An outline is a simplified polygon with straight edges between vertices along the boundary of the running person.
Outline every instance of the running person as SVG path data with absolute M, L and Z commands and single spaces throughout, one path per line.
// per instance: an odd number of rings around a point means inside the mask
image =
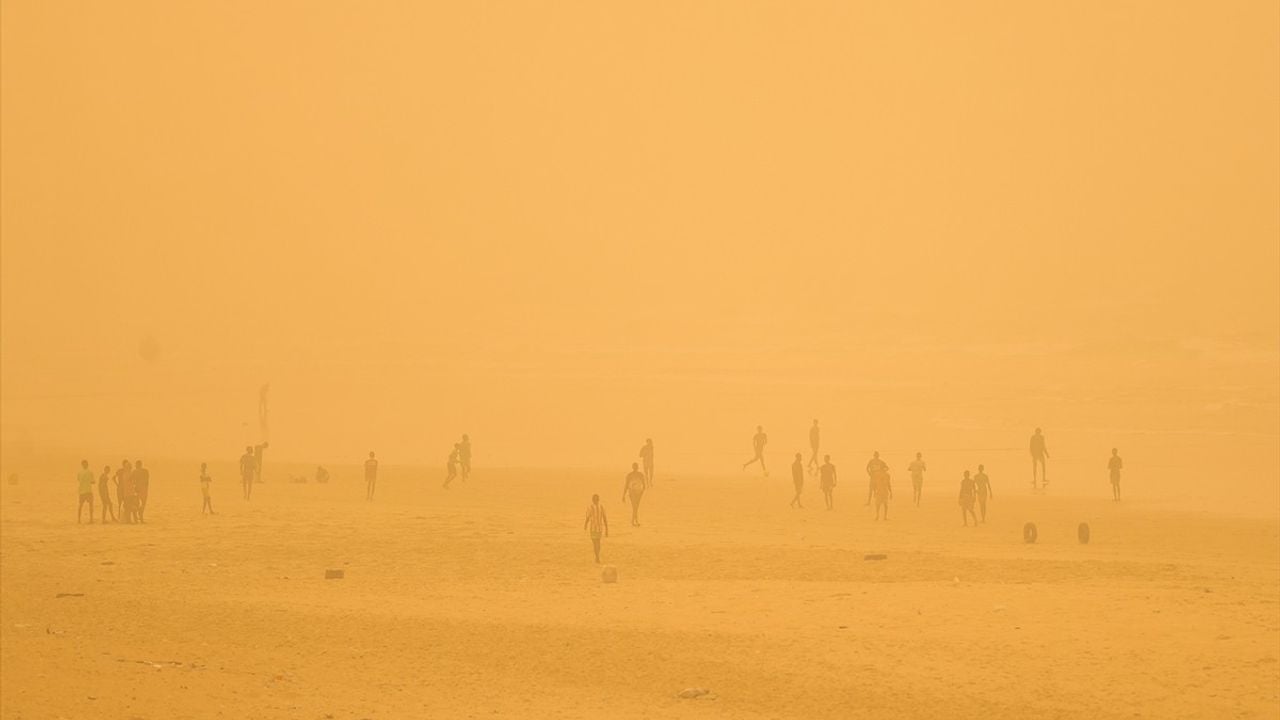
M 757 431 L 753 438 L 753 445 L 754 455 L 752 459 L 742 465 L 743 471 L 749 466 L 757 462 L 759 462 L 766 477 L 768 474 L 764 456 L 764 449 L 768 441 L 767 435 L 763 430 L 763 426 L 757 426 Z
M 202 516 L 207 512 L 211 515 L 214 514 L 211 502 L 211 487 L 212 478 L 207 472 L 207 463 L 202 463 L 200 467 L 200 473 L 199 478 L 202 495 Z
M 82 460 L 81 469 L 77 475 L 77 481 L 79 497 L 77 512 L 77 524 L 81 524 L 83 507 L 87 502 L 90 512 L 90 524 L 94 523 L 94 501 L 93 496 L 94 474 L 89 468 L 88 460 Z M 104 514 L 103 521 L 105 524 L 105 514 L 106 510 L 104 506 Z
M 911 473 L 913 489 L 913 501 L 916 506 L 919 507 L 922 495 L 922 489 L 924 474 L 927 468 L 925 463 L 922 458 L 922 453 L 917 452 L 915 460 L 909 464 L 908 469 Z
M 887 466 L 874 472 L 871 478 L 874 494 L 875 502 L 876 520 L 887 519 L 888 502 L 893 496 L 890 474 Z M 883 518 L 880 516 L 883 510 Z
M 986 523 L 986 516 L 988 496 L 994 500 L 994 493 L 990 483 L 990 479 L 985 472 L 985 466 L 980 464 L 978 467 L 978 471 L 974 478 L 975 489 L 982 522 Z
M 633 463 L 631 472 L 625 477 L 622 501 L 624 504 L 629 498 L 632 506 L 632 526 L 638 527 L 640 524 L 638 518 L 638 510 L 641 500 L 646 488 L 646 475 L 640 471 L 638 463 Z
M 600 564 L 601 538 L 609 536 L 607 516 L 603 507 L 600 503 L 598 494 L 593 494 L 592 499 L 592 504 L 588 507 L 584 524 L 584 530 L 589 530 L 595 557 L 596 564 Z
M 801 453 L 797 452 L 795 455 L 795 459 L 791 467 L 795 489 L 795 495 L 790 504 L 791 507 L 796 507 L 803 509 L 800 499 L 804 484 L 804 479 L 805 469 Z
M 374 452 L 370 451 L 367 459 L 364 464 L 365 478 L 367 485 L 367 493 L 366 500 L 373 500 L 376 485 L 378 465 Z
M 809 439 L 811 450 L 811 455 L 808 466 L 816 472 L 819 465 L 818 460 L 818 456 L 820 445 L 820 436 L 819 421 L 815 418 L 809 432 Z
M 103 509 L 101 515 L 102 522 L 105 523 L 107 514 L 110 513 L 112 517 L 112 522 L 117 522 L 117 516 L 111 500 L 109 489 L 109 484 L 111 477 L 111 468 L 109 465 L 104 467 L 102 474 L 98 477 L 98 490 Z
M 974 512 L 975 492 L 975 484 L 974 480 L 970 475 L 970 471 L 966 470 L 961 481 L 958 503 L 961 509 L 964 525 L 968 526 L 968 519 L 971 515 L 974 520 L 974 526 L 978 526 L 978 519 Z
M 644 445 L 640 449 L 639 456 L 643 465 L 643 469 L 646 480 L 646 487 L 652 487 L 654 483 L 654 446 L 652 438 L 647 438 Z
M 459 461 L 461 469 L 461 476 L 464 482 L 468 479 L 471 473 L 472 447 L 471 442 L 468 435 L 464 433 L 461 441 L 458 445 L 459 451 Z
M 1118 449 L 1113 447 L 1111 456 L 1108 462 L 1108 467 L 1113 493 L 1113 500 L 1117 502 L 1121 500 L 1120 482 L 1121 480 L 1121 471 L 1123 468 L 1123 462 L 1118 453 Z
M 1037 467 L 1039 468 L 1040 487 L 1047 488 L 1046 460 L 1049 456 L 1046 445 L 1044 436 L 1041 429 L 1037 427 L 1030 440 L 1029 447 L 1033 468 L 1033 489 L 1037 489 Z
M 865 505 L 869 506 L 871 502 L 874 490 L 874 484 L 873 479 L 876 472 L 882 471 L 887 472 L 888 468 L 887 464 L 881 459 L 878 451 L 874 451 L 873 456 L 868 462 L 866 466 L 866 471 L 868 475 L 868 491 Z
M 824 456 L 824 462 L 819 469 L 820 481 L 820 487 L 824 495 L 824 500 L 829 511 L 834 509 L 834 503 L 833 492 L 837 482 L 837 475 L 836 468 L 830 461 L 830 455 Z
M 450 453 L 447 460 L 447 476 L 443 484 L 444 489 L 448 489 L 452 481 L 458 474 L 458 469 L 460 457 L 460 449 L 461 443 L 455 443 L 453 450 Z
M 242 480 L 243 496 L 246 501 L 251 498 L 252 487 L 256 474 L 256 462 L 254 456 L 254 451 L 252 446 L 246 446 L 245 453 L 240 457 L 239 468 Z

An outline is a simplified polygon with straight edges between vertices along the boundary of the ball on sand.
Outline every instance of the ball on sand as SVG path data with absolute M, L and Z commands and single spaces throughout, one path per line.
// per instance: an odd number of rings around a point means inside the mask
M 617 570 L 615 566 L 609 565 L 603 568 L 602 575 L 603 582 L 608 583 L 617 583 Z

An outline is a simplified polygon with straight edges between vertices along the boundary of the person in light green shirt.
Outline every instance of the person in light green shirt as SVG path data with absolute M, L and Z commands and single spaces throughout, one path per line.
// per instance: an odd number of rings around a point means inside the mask
M 77 512 L 77 524 L 81 524 L 82 512 L 85 504 L 88 504 L 90 512 L 90 524 L 94 523 L 93 492 L 93 486 L 95 478 L 94 473 L 90 470 L 87 460 L 82 460 L 81 467 L 77 477 L 79 496 L 79 502 Z

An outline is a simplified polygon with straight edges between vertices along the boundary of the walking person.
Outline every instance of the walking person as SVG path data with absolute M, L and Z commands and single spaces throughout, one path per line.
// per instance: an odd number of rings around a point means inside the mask
M 1041 428 L 1037 427 L 1029 443 L 1029 447 L 1033 468 L 1033 490 L 1040 489 L 1047 489 L 1046 459 L 1049 457 L 1044 436 Z M 1040 488 L 1037 487 L 1037 468 L 1039 472 Z
M 369 451 L 368 458 L 364 463 L 365 477 L 367 488 L 366 501 L 373 501 L 376 486 L 378 467 L 378 462 L 373 451 Z
M 591 504 L 587 507 L 584 529 L 589 531 L 596 564 L 601 564 L 601 546 L 602 538 L 609 535 L 607 516 L 603 507 L 600 503 L 599 494 L 593 494 Z
M 837 483 L 837 478 L 836 467 L 831 463 L 830 456 L 826 455 L 823 463 L 819 469 L 820 481 L 820 488 L 823 492 L 827 510 L 830 511 L 834 509 L 834 488 Z
M 797 452 L 793 463 L 791 467 L 792 471 L 795 494 L 790 504 L 790 507 L 804 509 L 800 499 L 804 484 L 805 468 L 801 453 Z
M 215 514 L 211 503 L 211 483 L 213 479 L 207 472 L 207 463 L 201 463 L 199 479 L 201 487 L 202 497 L 202 516 L 207 512 L 210 515 Z
M 646 489 L 647 480 L 645 474 L 641 472 L 638 463 L 632 463 L 632 470 L 625 478 L 622 502 L 626 502 L 629 496 L 632 508 L 632 526 L 639 527 L 638 510 L 641 500 Z
M 239 468 L 242 481 L 243 495 L 244 500 L 250 500 L 254 481 L 257 473 L 257 464 L 254 455 L 254 450 L 252 446 L 246 446 L 245 453 L 240 457 Z
M 916 452 L 916 459 L 907 467 L 911 473 L 913 489 L 913 501 L 916 507 L 919 507 L 922 495 L 922 489 L 924 474 L 926 469 L 926 464 L 923 460 L 922 453 Z
M 988 496 L 994 500 L 994 493 L 990 483 L 990 479 L 985 472 L 985 466 L 980 464 L 977 473 L 974 477 L 974 482 L 980 515 L 982 524 L 986 522 L 987 506 Z
M 82 460 L 80 470 L 77 475 L 77 481 L 79 497 L 77 512 L 77 525 L 82 523 L 82 512 L 86 502 L 89 506 L 90 516 L 89 524 L 94 524 L 94 500 L 93 496 L 94 474 L 89 468 L 88 460 Z M 105 506 L 103 522 L 105 523 Z
M 975 528 L 978 524 L 978 518 L 974 512 L 975 494 L 975 483 L 968 470 L 965 470 L 963 476 L 960 487 L 958 502 L 962 512 L 962 517 L 965 527 L 969 525 L 968 521 L 969 517 L 973 517 Z
M 1108 467 L 1113 494 L 1113 500 L 1117 502 L 1121 500 L 1120 482 L 1121 478 L 1121 471 L 1123 468 L 1123 462 L 1118 453 L 1118 449 L 1113 447 L 1111 456 L 1108 462 Z
M 133 480 L 135 495 L 137 503 L 136 516 L 137 523 L 145 523 L 144 515 L 149 493 L 149 470 L 144 468 L 141 460 L 136 460 L 133 472 Z
M 108 512 L 110 513 L 112 522 L 118 522 L 114 507 L 111 500 L 109 489 L 109 483 L 111 479 L 111 467 L 107 464 L 98 479 L 98 488 L 99 496 L 102 506 L 101 521 L 105 524 Z

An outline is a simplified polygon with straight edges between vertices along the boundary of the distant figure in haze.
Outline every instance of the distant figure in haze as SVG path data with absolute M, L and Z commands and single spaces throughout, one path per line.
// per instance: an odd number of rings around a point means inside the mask
M 202 494 L 202 516 L 207 512 L 210 515 L 214 514 L 211 502 L 211 483 L 213 479 L 207 472 L 207 463 L 202 463 L 200 467 L 200 473 L 199 478 Z
M 1117 502 L 1121 500 L 1120 482 L 1121 478 L 1121 471 L 1123 468 L 1123 460 L 1119 457 L 1117 448 L 1113 448 L 1111 457 L 1108 462 L 1108 466 L 1113 493 L 1113 500 Z
M 800 499 L 804 484 L 805 467 L 803 461 L 801 453 L 797 452 L 793 463 L 791 467 L 795 489 L 795 494 L 790 504 L 791 507 L 803 509 Z
M 974 526 L 978 526 L 978 518 L 974 512 L 975 494 L 975 484 L 974 480 L 970 475 L 970 471 L 966 470 L 961 481 L 958 503 L 962 512 L 962 517 L 965 526 L 968 526 L 968 519 L 971 515 L 974 520 Z
M 753 438 L 753 445 L 754 455 L 752 459 L 742 465 L 743 470 L 754 463 L 759 462 L 766 477 L 768 474 L 766 463 L 765 465 L 764 449 L 768 442 L 768 438 L 764 431 L 762 426 L 757 426 L 757 431 Z
M 825 455 L 823 464 L 819 467 L 820 483 L 820 488 L 823 492 L 827 510 L 834 510 L 834 505 L 833 491 L 837 483 L 837 476 L 836 467 L 831 463 L 829 455 Z
M 268 448 L 269 444 L 265 441 L 253 447 L 255 470 L 254 476 L 255 482 L 262 483 L 263 456 L 264 450 Z
M 83 507 L 87 503 L 90 510 L 90 524 L 94 524 L 94 503 L 93 496 L 94 474 L 89 468 L 88 460 L 82 460 L 81 469 L 78 473 L 77 480 L 79 499 L 77 511 L 77 524 L 81 524 Z M 105 510 L 104 506 L 103 524 L 105 521 Z
M 250 500 L 254 480 L 257 473 L 257 464 L 254 455 L 254 448 L 246 445 L 245 452 L 240 459 L 239 466 L 240 473 L 242 480 L 243 494 L 244 500 Z
M 127 460 L 123 460 L 120 468 L 115 471 L 114 480 L 116 486 L 117 494 L 118 514 L 121 521 L 126 520 L 125 515 L 125 498 L 123 494 L 123 489 L 126 479 L 132 472 L 132 464 Z
M 468 479 L 471 473 L 472 446 L 468 435 L 464 433 L 459 444 L 459 459 L 461 467 L 461 476 L 464 482 Z
M 452 481 L 458 474 L 458 469 L 460 454 L 461 443 L 455 443 L 454 447 L 447 459 L 447 476 L 443 484 L 444 489 L 448 489 Z
M 376 485 L 378 466 L 378 462 L 375 457 L 375 453 L 370 451 L 367 459 L 364 464 L 365 474 L 365 478 L 367 485 L 367 495 L 366 499 L 370 501 L 373 499 Z
M 644 445 L 640 449 L 639 454 L 643 467 L 644 474 L 646 479 L 646 487 L 652 487 L 654 483 L 654 446 L 652 438 L 647 438 Z
M 978 467 L 978 471 L 974 478 L 975 489 L 981 517 L 981 522 L 985 523 L 988 497 L 994 500 L 994 493 L 989 478 L 985 472 L 985 466 L 981 464 Z
M 922 489 L 924 474 L 927 468 L 920 452 L 917 452 L 915 460 L 909 464 L 908 469 L 911 473 L 913 488 L 913 501 L 915 506 L 919 507 L 922 495 Z
M 118 497 L 122 504 L 122 515 L 125 523 L 133 524 L 138 521 L 138 499 L 136 494 L 135 475 L 131 464 L 126 461 L 122 467 L 122 471 L 119 475 Z
M 819 465 L 818 460 L 818 456 L 820 445 L 820 436 L 819 421 L 815 418 L 809 432 L 809 441 L 811 449 L 811 455 L 808 466 L 816 472 Z
M 268 383 L 264 383 L 260 388 L 258 410 L 261 434 L 264 439 L 268 437 L 269 428 L 268 423 L 268 399 L 270 387 Z
M 866 466 L 866 471 L 868 475 L 868 491 L 865 505 L 869 506 L 873 497 L 874 487 L 874 474 L 881 471 L 888 472 L 888 465 L 881 459 L 878 451 L 874 451 L 873 456 L 868 462 Z
M 593 494 L 592 502 L 587 509 L 584 525 L 584 530 L 589 530 L 594 552 L 596 565 L 600 563 L 601 543 L 602 537 L 607 537 L 609 532 L 607 517 L 598 494 Z
M 1041 428 L 1037 427 L 1030 441 L 1030 451 L 1033 467 L 1033 489 L 1037 489 L 1037 466 L 1039 469 L 1040 486 L 1047 488 L 1046 460 L 1049 456 Z
M 647 480 L 645 474 L 640 471 L 639 463 L 632 463 L 632 470 L 625 478 L 622 502 L 626 502 L 629 496 L 632 507 L 632 526 L 638 527 L 640 525 L 638 517 L 638 508 L 646 488 Z
M 133 482 L 137 505 L 136 518 L 139 523 L 144 523 L 144 515 L 149 492 L 149 470 L 144 468 L 141 460 L 136 460 L 133 472 Z
M 329 481 L 330 475 L 328 470 L 322 466 L 317 466 L 315 474 L 315 481 L 318 483 L 326 483 Z
M 98 479 L 98 490 L 103 509 L 101 515 L 102 522 L 105 523 L 107 514 L 110 513 L 112 522 L 118 522 L 114 507 L 111 500 L 109 489 L 109 484 L 112 472 L 111 467 L 107 464 Z
M 887 520 L 888 503 L 893 494 L 889 469 L 888 465 L 872 474 L 871 479 L 875 501 L 876 520 Z M 881 516 L 883 511 L 883 519 Z

